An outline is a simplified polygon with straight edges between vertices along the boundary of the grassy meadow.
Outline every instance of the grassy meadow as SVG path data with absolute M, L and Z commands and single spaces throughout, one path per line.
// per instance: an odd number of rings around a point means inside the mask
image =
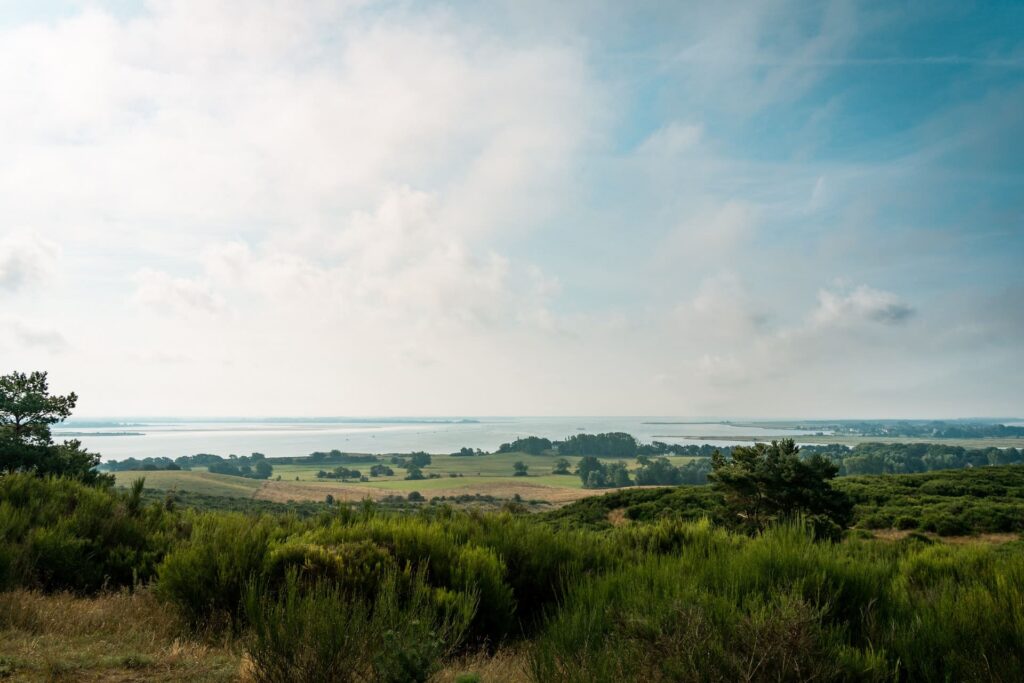
M 326 506 L 303 518 L 284 506 L 273 512 L 201 511 L 145 502 L 141 489 L 117 491 L 18 474 L 0 479 L 0 673 L 15 680 L 488 681 L 906 681 L 1015 680 L 1024 664 L 1024 543 L 1016 532 L 944 542 L 939 535 L 914 532 L 887 535 L 855 530 L 835 541 L 820 538 L 799 518 L 774 524 L 753 535 L 734 531 L 727 515 L 719 519 L 710 487 L 623 489 L 542 514 L 476 511 L 426 503 L 394 511 L 370 504 Z M 975 471 L 857 478 L 861 505 L 929 504 L 912 496 L 947 497 L 952 507 L 991 496 L 1023 506 L 1024 466 L 1004 466 Z
M 495 453 L 483 456 L 461 457 L 444 454 L 432 455 L 432 463 L 422 468 L 425 480 L 405 480 L 405 471 L 393 465 L 394 476 L 373 477 L 368 483 L 356 480 L 318 479 L 316 475 L 321 470 L 331 470 L 335 465 L 295 463 L 274 464 L 274 476 L 267 481 L 210 473 L 203 469 L 166 471 L 120 471 L 114 473 L 118 486 L 126 487 L 135 479 L 145 477 L 147 489 L 185 491 L 205 495 L 284 502 L 293 501 L 323 501 L 329 493 L 337 500 L 357 501 L 366 498 L 379 500 L 391 495 L 407 495 L 415 490 L 427 497 L 481 494 L 507 500 L 518 495 L 521 499 L 558 504 L 601 493 L 601 490 L 585 490 L 579 476 L 550 474 L 558 456 L 521 453 Z M 513 464 L 520 461 L 529 467 L 527 476 L 513 476 Z M 689 456 L 673 456 L 668 458 L 676 467 L 693 459 Z M 366 474 L 372 463 L 356 463 L 348 466 Z M 581 458 L 566 456 L 573 469 Z M 388 456 L 379 456 L 382 463 L 388 464 Z M 609 463 L 623 460 L 605 459 Z

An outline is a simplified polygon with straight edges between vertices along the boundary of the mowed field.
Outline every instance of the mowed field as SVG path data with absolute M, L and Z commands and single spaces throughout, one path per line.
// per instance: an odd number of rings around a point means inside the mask
M 145 477 L 147 488 L 184 491 L 216 496 L 262 499 L 276 502 L 299 501 L 323 501 L 329 494 L 336 500 L 354 501 L 367 498 L 378 500 L 390 495 L 407 495 L 414 490 L 429 498 L 479 494 L 504 499 L 517 495 L 527 501 L 544 501 L 554 504 L 565 503 L 605 491 L 583 489 L 577 475 L 552 475 L 551 471 L 559 457 L 552 455 L 538 456 L 520 453 L 503 453 L 483 456 L 455 457 L 448 455 L 432 455 L 432 464 L 422 469 L 425 476 L 436 474 L 436 478 L 408 481 L 404 479 L 405 471 L 389 463 L 389 456 L 381 456 L 380 462 L 391 466 L 396 475 L 389 477 L 376 477 L 367 482 L 319 479 L 315 476 L 321 469 L 329 471 L 337 465 L 274 464 L 273 478 L 264 481 L 209 473 L 204 470 L 180 471 L 128 471 L 116 473 L 118 486 L 126 486 L 139 477 Z M 523 461 L 529 468 L 528 477 L 513 476 L 513 464 Z M 345 466 L 367 474 L 373 463 L 356 463 Z M 692 459 L 688 457 L 671 457 L 673 464 L 680 465 Z M 630 467 L 636 467 L 635 460 L 621 460 Z M 579 458 L 567 457 L 574 468 Z

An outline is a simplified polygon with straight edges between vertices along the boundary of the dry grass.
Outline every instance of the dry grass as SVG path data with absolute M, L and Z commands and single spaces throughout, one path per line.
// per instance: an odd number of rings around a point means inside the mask
M 1021 540 L 1021 535 L 1017 533 L 983 533 L 974 535 L 958 536 L 940 536 L 936 534 L 919 532 L 912 530 L 880 529 L 871 531 L 872 536 L 877 539 L 888 541 L 899 541 L 915 533 L 926 536 L 936 541 L 956 545 L 964 545 L 976 543 L 987 544 L 1001 544 Z
M 453 661 L 431 679 L 431 683 L 455 683 L 461 675 L 476 674 L 481 683 L 525 683 L 530 680 L 527 674 L 525 655 L 521 652 L 509 649 L 502 649 L 492 654 L 476 653 Z
M 91 598 L 62 594 L 48 595 L 21 590 L 0 594 L 0 677 L 20 681 L 190 681 L 194 683 L 237 680 L 240 657 L 230 645 L 202 643 L 186 636 L 176 616 L 147 591 L 111 593 Z
M 363 486 L 334 483 L 270 481 L 265 481 L 255 493 L 252 498 L 280 503 L 308 501 L 322 502 L 329 493 L 338 501 L 359 501 L 369 498 L 373 500 L 379 500 L 395 492 Z
M 609 511 L 607 515 L 607 520 L 612 526 L 617 527 L 628 524 L 630 520 L 626 517 L 626 508 L 616 508 Z
M 556 504 L 563 504 L 594 495 L 601 495 L 606 490 L 557 487 L 513 481 L 510 476 L 507 481 L 500 481 L 443 487 L 421 487 L 423 495 L 428 497 L 439 496 L 451 497 L 468 494 L 490 495 L 502 499 L 509 499 L 517 494 L 526 500 L 541 500 Z M 254 494 L 254 498 L 276 502 L 323 501 L 326 495 L 330 494 L 338 501 L 360 501 L 367 498 L 380 500 L 390 495 L 405 495 L 407 491 L 378 488 L 364 485 L 321 482 L 301 482 L 267 481 Z

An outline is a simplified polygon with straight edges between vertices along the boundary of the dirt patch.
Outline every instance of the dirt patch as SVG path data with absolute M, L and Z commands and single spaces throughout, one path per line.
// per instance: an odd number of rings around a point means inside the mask
M 913 530 L 880 529 L 871 531 L 873 538 L 888 541 L 898 541 L 906 538 L 915 533 L 926 536 L 932 540 L 949 544 L 960 545 L 975 543 L 1000 544 L 1021 540 L 1021 535 L 1016 533 L 984 533 L 975 535 L 959 536 L 940 536 L 936 534 L 917 532 Z
M 607 519 L 610 524 L 615 527 L 619 527 L 628 524 L 630 520 L 627 517 L 625 508 L 616 508 L 608 512 Z
M 1002 544 L 1020 540 L 1021 538 L 1020 534 L 1010 533 L 986 533 L 973 536 L 959 536 L 940 538 L 945 542 L 953 544 L 964 544 L 976 542 L 994 544 Z
M 456 683 L 460 677 L 472 673 L 477 675 L 481 681 L 492 683 L 527 683 L 530 679 L 527 674 L 528 662 L 524 652 L 507 649 L 501 649 L 490 655 L 483 652 L 472 653 L 447 664 L 444 668 L 430 679 L 431 683 Z

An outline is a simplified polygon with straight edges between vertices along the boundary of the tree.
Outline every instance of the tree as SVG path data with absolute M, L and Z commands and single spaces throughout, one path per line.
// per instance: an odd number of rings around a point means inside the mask
M 636 439 L 627 433 L 619 432 L 612 433 L 592 434 L 576 434 L 559 443 L 557 447 L 560 455 L 585 455 L 605 457 L 626 457 L 631 458 L 637 455 L 638 445 Z
M 370 467 L 370 476 L 376 477 L 385 476 L 393 476 L 394 472 L 391 468 L 386 465 L 382 464 L 377 464 Z
M 641 485 L 678 485 L 681 481 L 681 472 L 666 458 L 661 457 L 653 459 L 641 456 L 637 459 L 641 466 L 636 473 L 636 484 Z
M 518 438 L 511 442 L 501 444 L 498 450 L 499 453 L 514 452 L 520 452 L 535 455 L 540 455 L 552 448 L 552 443 L 549 439 L 535 436 Z
M 576 472 L 580 478 L 584 487 L 591 488 L 597 488 L 604 485 L 605 466 L 594 456 L 584 456 L 577 464 Z M 591 474 L 597 474 L 599 477 L 592 477 Z M 599 485 L 591 483 L 600 481 Z
M 52 475 L 73 477 L 89 484 L 113 484 L 113 476 L 98 473 L 95 468 L 100 463 L 100 456 L 82 449 L 80 441 L 72 440 L 57 444 L 52 441 L 51 425 L 59 423 L 69 417 L 77 402 L 77 396 L 73 392 L 64 396 L 54 396 L 49 393 L 47 373 L 37 371 L 28 373 L 15 372 L 0 377 L 0 472 L 28 471 L 41 475 Z
M 556 462 L 551 474 L 560 475 L 567 475 L 571 474 L 570 469 L 571 465 L 570 461 L 565 458 L 559 458 Z
M 817 454 L 806 460 L 799 458 L 799 448 L 791 438 L 769 444 L 758 443 L 750 447 L 737 447 L 732 450 L 732 459 L 726 460 L 719 452 L 712 456 L 712 472 L 708 475 L 713 487 L 724 494 L 727 508 L 733 513 L 738 524 L 750 531 L 760 531 L 775 520 L 802 515 L 812 523 L 820 536 L 835 536 L 851 522 L 852 504 L 846 494 L 833 488 L 829 482 L 838 472 L 838 467 L 825 458 Z
M 525 463 L 521 461 L 516 461 L 513 466 L 514 470 L 514 476 L 528 476 L 528 467 Z
M 253 468 L 254 473 L 252 476 L 257 479 L 268 479 L 271 477 L 273 468 L 271 464 L 263 459 L 258 460 Z
M 350 469 L 340 465 L 333 470 L 334 477 L 344 481 L 348 479 L 358 479 L 362 476 L 360 470 Z
M 614 463 L 608 466 L 606 475 L 607 485 L 618 488 L 629 486 L 633 484 L 630 478 L 627 467 L 622 463 Z
M 49 396 L 47 373 L 36 371 L 29 374 L 16 372 L 0 377 L 0 425 L 10 432 L 11 439 L 21 443 L 43 446 L 51 444 L 50 425 L 61 422 L 71 415 L 77 401 L 77 396 L 73 392 L 65 396 Z
M 430 465 L 432 461 L 431 455 L 425 452 L 419 451 L 410 454 L 408 463 L 418 468 L 422 468 Z

